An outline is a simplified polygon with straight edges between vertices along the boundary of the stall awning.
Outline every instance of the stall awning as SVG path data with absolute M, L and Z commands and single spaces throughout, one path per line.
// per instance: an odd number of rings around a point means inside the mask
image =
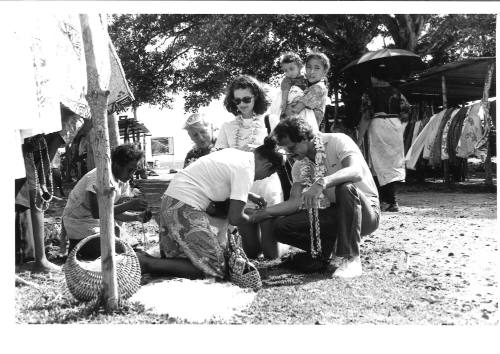
M 414 75 L 414 80 L 399 86 L 404 95 L 411 101 L 421 100 L 425 99 L 435 102 L 442 102 L 442 76 L 445 76 L 448 104 L 451 105 L 481 99 L 483 94 L 484 85 L 488 67 L 491 63 L 495 63 L 496 57 L 481 57 L 477 58 L 470 58 L 465 60 L 431 68 Z M 496 97 L 496 86 L 495 73 L 493 73 L 492 81 L 490 91 L 490 97 Z

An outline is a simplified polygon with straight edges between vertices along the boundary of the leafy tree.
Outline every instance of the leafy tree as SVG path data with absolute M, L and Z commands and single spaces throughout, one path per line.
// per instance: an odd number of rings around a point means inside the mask
M 415 51 L 423 57 L 427 55 L 431 55 L 431 60 L 427 61 L 429 66 L 435 66 L 455 61 L 469 57 L 495 56 L 496 40 L 496 16 L 493 14 L 454 14 L 450 15 L 437 15 L 431 16 L 417 45 Z
M 403 14 L 389 15 L 214 15 L 124 15 L 114 16 L 109 31 L 122 62 L 136 99 L 136 106 L 145 103 L 167 106 L 171 103 L 173 93 L 183 93 L 186 100 L 186 109 L 193 110 L 220 96 L 231 78 L 242 73 L 254 75 L 263 82 L 269 82 L 281 74 L 277 59 L 282 52 L 292 50 L 303 56 L 310 49 L 316 47 L 327 54 L 332 64 L 328 78 L 330 93 L 339 91 L 352 110 L 347 112 L 349 116 L 355 116 L 357 87 L 345 78 L 341 70 L 347 64 L 367 51 L 366 46 L 374 37 L 381 35 L 393 38 L 395 47 L 412 50 L 424 57 L 430 55 L 428 65 L 436 65 L 456 60 L 466 56 L 487 56 L 495 54 L 495 15 L 407 15 Z
M 351 60 L 364 52 L 366 46 L 377 33 L 378 29 L 377 17 L 372 15 L 171 15 L 121 15 L 114 17 L 109 31 L 120 57 L 136 98 L 135 106 L 146 103 L 168 106 L 172 99 L 172 93 L 184 92 L 187 109 L 194 109 L 209 102 L 222 94 L 230 79 L 240 73 L 252 74 L 265 83 L 281 72 L 277 60 L 281 52 L 293 50 L 303 57 L 308 49 L 316 47 L 330 56 L 332 67 L 329 78 L 331 90 L 341 88 L 340 69 Z

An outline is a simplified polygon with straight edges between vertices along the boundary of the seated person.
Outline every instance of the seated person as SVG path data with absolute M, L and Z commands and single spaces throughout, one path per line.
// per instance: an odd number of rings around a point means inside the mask
M 377 189 L 368 167 L 356 143 L 347 135 L 340 133 L 314 133 L 309 125 L 298 117 L 281 121 L 275 128 L 273 133 L 279 145 L 285 148 L 291 157 L 297 160 L 292 169 L 293 182 L 290 199 L 282 203 L 256 211 L 251 216 L 251 220 L 256 222 L 278 216 L 285 216 L 275 220 L 273 234 L 277 241 L 305 250 L 311 266 L 303 269 L 323 270 L 328 264 L 330 255 L 334 250 L 340 264 L 333 275 L 341 277 L 361 276 L 360 245 L 361 236 L 369 234 L 376 230 L 379 223 L 380 211 Z M 315 224 L 314 217 L 318 219 L 319 231 Z
M 76 246 L 81 239 L 99 232 L 100 225 L 99 216 L 99 210 L 96 192 L 97 182 L 97 169 L 93 169 L 84 175 L 69 194 L 68 201 L 64 209 L 62 219 L 63 227 L 69 240 L 69 253 Z M 114 203 L 118 202 L 120 198 L 131 195 L 128 181 L 133 177 L 139 162 L 145 156 L 142 151 L 129 144 L 123 144 L 114 148 L 111 153 L 112 173 L 111 186 L 115 188 Z M 146 212 L 147 202 L 141 198 L 133 198 L 128 201 L 120 204 L 115 204 L 114 211 L 115 220 L 121 222 L 129 222 L 136 221 L 147 222 L 151 217 L 150 212 Z M 94 259 L 100 256 L 100 240 L 97 238 L 90 242 L 81 251 L 81 257 L 87 259 Z M 120 237 L 120 226 L 115 224 L 115 236 Z M 138 214 L 128 213 L 130 211 L 142 211 Z
M 282 163 L 283 157 L 276 149 L 276 144 L 272 138 L 266 138 L 263 145 L 259 146 L 252 152 L 229 148 L 203 156 L 175 175 L 162 198 L 160 217 L 160 249 L 165 258 L 156 258 L 141 252 L 137 252 L 143 273 L 160 274 L 191 278 L 200 278 L 205 276 L 223 279 L 227 272 L 223 245 L 210 225 L 206 210 L 211 201 L 222 201 L 230 198 L 228 217 L 230 225 L 240 226 L 249 223 L 249 217 L 243 212 L 248 199 L 259 205 L 265 204 L 264 199 L 249 192 L 255 180 L 261 180 L 273 174 Z

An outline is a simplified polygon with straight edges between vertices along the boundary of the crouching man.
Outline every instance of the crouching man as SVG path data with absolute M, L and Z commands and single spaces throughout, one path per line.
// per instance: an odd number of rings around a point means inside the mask
M 295 118 L 281 121 L 275 128 L 273 134 L 279 145 L 285 149 L 291 158 L 297 160 L 292 169 L 293 184 L 290 199 L 282 203 L 254 212 L 251 217 L 254 223 L 269 218 L 283 216 L 275 220 L 273 237 L 278 241 L 305 250 L 300 262 L 303 271 L 317 271 L 325 269 L 329 265 L 331 254 L 335 254 L 337 268 L 333 275 L 340 277 L 354 277 L 362 274 L 360 255 L 360 237 L 374 232 L 379 225 L 380 209 L 377 189 L 368 166 L 355 142 L 343 133 L 313 133 L 311 128 L 305 121 Z

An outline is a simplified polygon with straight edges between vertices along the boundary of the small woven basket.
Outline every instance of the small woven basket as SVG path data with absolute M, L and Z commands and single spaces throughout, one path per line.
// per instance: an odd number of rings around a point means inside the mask
M 78 243 L 68 256 L 64 268 L 66 283 L 72 295 L 77 299 L 83 301 L 91 301 L 99 298 L 102 292 L 102 275 L 101 271 L 87 270 L 77 258 L 78 251 L 88 242 L 93 239 L 101 237 L 98 233 L 87 237 Z M 126 299 L 133 295 L 140 287 L 141 271 L 139 261 L 132 247 L 119 239 L 115 239 L 115 245 L 116 251 L 120 256 L 116 262 L 116 271 L 117 275 L 118 291 L 120 299 Z
M 250 288 L 255 291 L 259 290 L 262 286 L 261 276 L 254 264 L 249 260 L 244 251 L 238 244 L 233 234 L 228 232 L 228 264 L 230 281 L 241 288 Z

